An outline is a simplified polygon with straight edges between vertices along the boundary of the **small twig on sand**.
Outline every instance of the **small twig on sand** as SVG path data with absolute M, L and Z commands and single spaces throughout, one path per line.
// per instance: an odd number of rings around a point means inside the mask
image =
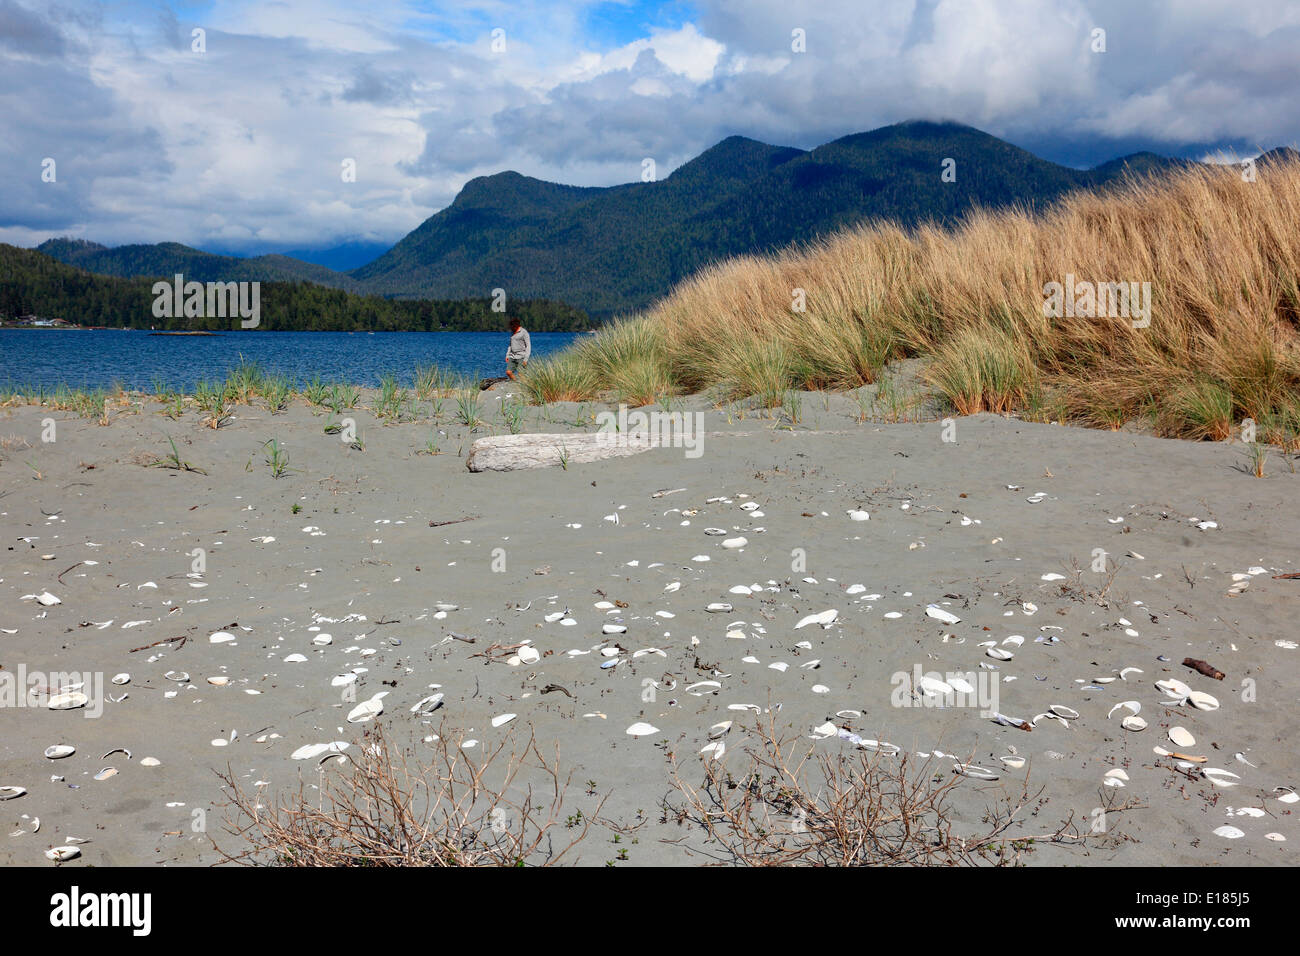
M 62 580 L 63 576 L 75 568 L 84 564 L 84 561 L 80 561 L 61 572 L 56 578 L 60 584 L 64 583 Z
M 475 514 L 456 519 L 440 521 L 430 521 L 428 526 L 432 528 L 470 521 L 478 519 L 480 515 Z
M 182 648 L 189 638 L 187 635 L 174 638 L 161 640 L 154 643 L 131 649 L 128 653 L 134 653 L 139 651 L 156 647 L 166 644 L 172 644 L 179 641 Z
M 566 688 L 560 685 L 552 683 L 541 689 L 540 694 L 546 694 L 554 692 L 561 692 L 573 699 L 576 699 L 574 695 Z

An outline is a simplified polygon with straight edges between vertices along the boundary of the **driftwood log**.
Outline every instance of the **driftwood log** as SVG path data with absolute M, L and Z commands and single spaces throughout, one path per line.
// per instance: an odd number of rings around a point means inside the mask
M 635 455 L 670 442 L 660 439 L 660 431 L 650 430 L 619 435 L 606 432 L 501 435 L 480 439 L 474 442 L 466 462 L 470 472 L 503 471 L 542 468 Z M 766 429 L 762 431 L 709 431 L 696 436 L 710 440 L 724 438 L 765 437 L 770 440 L 816 436 L 841 436 L 862 435 L 861 430 L 782 430 Z
M 542 468 L 630 456 L 658 446 L 657 436 L 643 435 L 612 436 L 607 433 L 572 433 L 568 434 L 524 434 L 487 437 L 474 442 L 466 462 L 470 472 L 507 471 Z

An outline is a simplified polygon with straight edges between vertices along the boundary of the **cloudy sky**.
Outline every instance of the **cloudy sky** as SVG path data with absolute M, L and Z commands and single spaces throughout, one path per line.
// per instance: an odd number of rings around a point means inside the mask
M 110 244 L 175 240 L 210 249 L 248 253 L 359 242 L 393 242 L 450 201 L 469 178 L 508 169 L 563 183 L 606 185 L 640 179 L 642 158 L 654 157 L 660 177 L 729 134 L 809 148 L 840 136 L 912 118 L 949 119 L 974 125 L 1057 162 L 1084 167 L 1140 148 L 1197 159 L 1300 142 L 1300 3 L 1286 0 L 699 0 L 677 3 L 471 0 L 443 3 L 390 0 L 263 0 L 199 3 L 0 0 L 0 241 L 28 245 L 66 234 Z M 355 161 L 355 182 L 344 182 L 344 161 Z M 1105 53 L 1094 51 L 1096 29 L 1105 30 Z M 54 159 L 54 183 L 41 174 Z

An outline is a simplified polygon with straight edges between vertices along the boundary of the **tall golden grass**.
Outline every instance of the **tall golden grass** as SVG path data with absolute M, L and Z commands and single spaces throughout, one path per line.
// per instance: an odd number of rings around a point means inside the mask
M 1019 210 L 973 212 L 952 230 L 929 225 L 908 231 L 888 222 L 867 225 L 771 256 L 738 258 L 715 265 L 684 282 L 646 313 L 614 323 L 572 350 L 530 367 L 526 380 L 537 400 L 591 398 L 607 389 L 644 404 L 665 393 L 718 389 L 728 398 L 755 396 L 773 405 L 787 388 L 848 389 L 871 383 L 887 361 L 907 357 L 926 358 L 925 380 L 960 414 L 1051 408 L 1066 422 L 1112 428 L 1137 419 L 1168 436 L 1222 438 L 1246 417 L 1257 422 L 1266 441 L 1293 441 L 1300 432 L 1300 284 L 1300 161 L 1259 166 L 1256 181 L 1245 181 L 1237 167 L 1198 166 L 1159 178 L 1135 179 L 1101 192 L 1072 194 L 1038 215 Z M 1047 317 L 1043 307 L 1047 282 L 1065 283 L 1067 274 L 1091 282 L 1151 283 L 1151 325 L 1139 329 L 1125 317 Z

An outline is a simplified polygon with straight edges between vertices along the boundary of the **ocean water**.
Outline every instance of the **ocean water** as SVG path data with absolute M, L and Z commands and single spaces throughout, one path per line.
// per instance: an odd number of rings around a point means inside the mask
M 432 364 L 474 377 L 503 376 L 509 332 L 390 332 L 384 333 L 235 331 L 207 336 L 154 336 L 143 330 L 106 330 L 0 329 L 0 385 L 58 386 L 108 388 L 119 381 L 126 389 L 152 390 L 156 382 L 189 391 L 197 381 L 221 379 L 242 360 L 258 363 L 264 370 L 285 375 L 300 387 L 318 376 L 325 382 L 341 381 L 373 387 L 389 372 L 410 386 L 415 366 Z M 534 360 L 571 344 L 581 333 L 530 333 Z

